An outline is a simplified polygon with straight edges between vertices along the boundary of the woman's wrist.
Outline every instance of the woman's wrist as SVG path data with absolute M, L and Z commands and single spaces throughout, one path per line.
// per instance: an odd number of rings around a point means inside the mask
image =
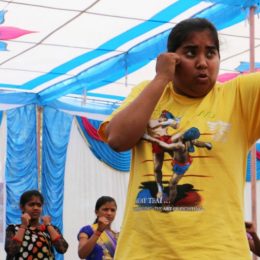
M 15 241 L 20 244 L 22 243 L 22 240 L 18 238 L 15 236 L 11 239 L 14 241 Z
M 54 243 L 61 238 L 61 235 L 59 233 L 53 240 L 52 238 L 52 243 Z
M 18 227 L 21 229 L 22 229 L 26 230 L 27 228 L 27 226 L 23 224 L 22 224 Z
M 99 237 L 102 233 L 103 232 L 99 230 L 95 230 L 94 233 L 95 235 Z
M 50 223 L 46 223 L 48 224 L 43 224 L 45 225 L 45 229 L 48 230 L 50 226 L 51 227 L 52 227 L 54 226 Z

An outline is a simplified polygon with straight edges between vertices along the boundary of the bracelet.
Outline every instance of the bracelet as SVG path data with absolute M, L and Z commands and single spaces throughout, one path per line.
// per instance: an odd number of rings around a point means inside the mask
M 41 231 L 44 232 L 46 230 L 46 226 L 43 224 L 42 224 L 37 228 Z
M 101 237 L 99 236 L 103 233 L 101 231 L 97 230 L 95 230 L 94 233 L 96 236 Z
M 14 236 L 12 239 L 14 241 L 18 242 L 19 243 L 23 243 L 21 242 L 23 241 L 18 238 Z
M 60 233 L 58 236 L 57 234 L 57 237 L 52 240 L 52 244 L 53 243 L 60 239 L 61 237 Z

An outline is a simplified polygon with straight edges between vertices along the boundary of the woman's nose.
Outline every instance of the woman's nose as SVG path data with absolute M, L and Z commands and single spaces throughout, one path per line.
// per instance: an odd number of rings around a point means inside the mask
M 199 57 L 198 55 L 196 67 L 199 69 L 203 69 L 207 68 L 207 59 L 204 55 L 200 55 Z
M 108 213 L 108 215 L 112 215 L 113 213 L 112 209 L 111 211 L 106 212 Z

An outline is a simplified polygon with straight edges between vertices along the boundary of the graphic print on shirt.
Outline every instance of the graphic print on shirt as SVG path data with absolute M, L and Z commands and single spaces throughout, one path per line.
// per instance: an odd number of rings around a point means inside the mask
M 179 181 L 181 180 L 192 164 L 192 158 L 191 153 L 195 152 L 195 147 L 200 149 L 205 147 L 208 151 L 212 149 L 212 144 L 209 142 L 205 142 L 199 139 L 201 135 L 199 129 L 195 127 L 191 127 L 183 131 L 171 134 L 168 133 L 170 128 L 175 130 L 179 128 L 181 118 L 177 118 L 168 111 L 164 110 L 162 112 L 157 120 L 150 120 L 148 125 L 147 132 L 144 134 L 143 139 L 151 143 L 153 158 L 153 172 L 155 180 L 154 182 L 143 182 L 136 200 L 136 204 L 140 207 L 150 207 L 164 211 L 172 211 L 178 207 L 195 207 L 199 205 L 201 201 L 201 197 L 192 184 L 187 183 L 179 186 Z M 165 162 L 165 154 L 170 155 L 171 161 L 171 170 L 172 172 L 167 186 L 163 185 L 163 174 L 162 169 Z

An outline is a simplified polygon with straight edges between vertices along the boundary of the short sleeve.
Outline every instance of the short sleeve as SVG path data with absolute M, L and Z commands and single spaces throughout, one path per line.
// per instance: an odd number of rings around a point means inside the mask
M 93 231 L 92 227 L 89 225 L 82 227 L 79 232 L 77 236 L 77 237 L 79 241 L 79 237 L 80 233 L 84 233 L 89 237 L 91 237 L 94 232 Z
M 249 143 L 250 146 L 258 139 L 260 138 L 260 119 L 259 115 L 260 109 L 260 72 L 255 72 L 257 73 L 252 73 L 238 77 L 237 80 L 240 96 L 241 107 L 242 117 L 243 117 L 245 126 L 246 126 Z
M 105 134 L 105 130 L 106 126 L 116 113 L 117 113 L 122 110 L 130 104 L 143 90 L 149 83 L 151 81 L 144 81 L 140 83 L 140 84 L 133 88 L 129 95 L 126 98 L 123 102 L 118 109 L 117 109 L 109 116 L 102 122 L 98 130 L 98 133 L 102 140 L 106 142 L 107 140 L 107 138 Z

